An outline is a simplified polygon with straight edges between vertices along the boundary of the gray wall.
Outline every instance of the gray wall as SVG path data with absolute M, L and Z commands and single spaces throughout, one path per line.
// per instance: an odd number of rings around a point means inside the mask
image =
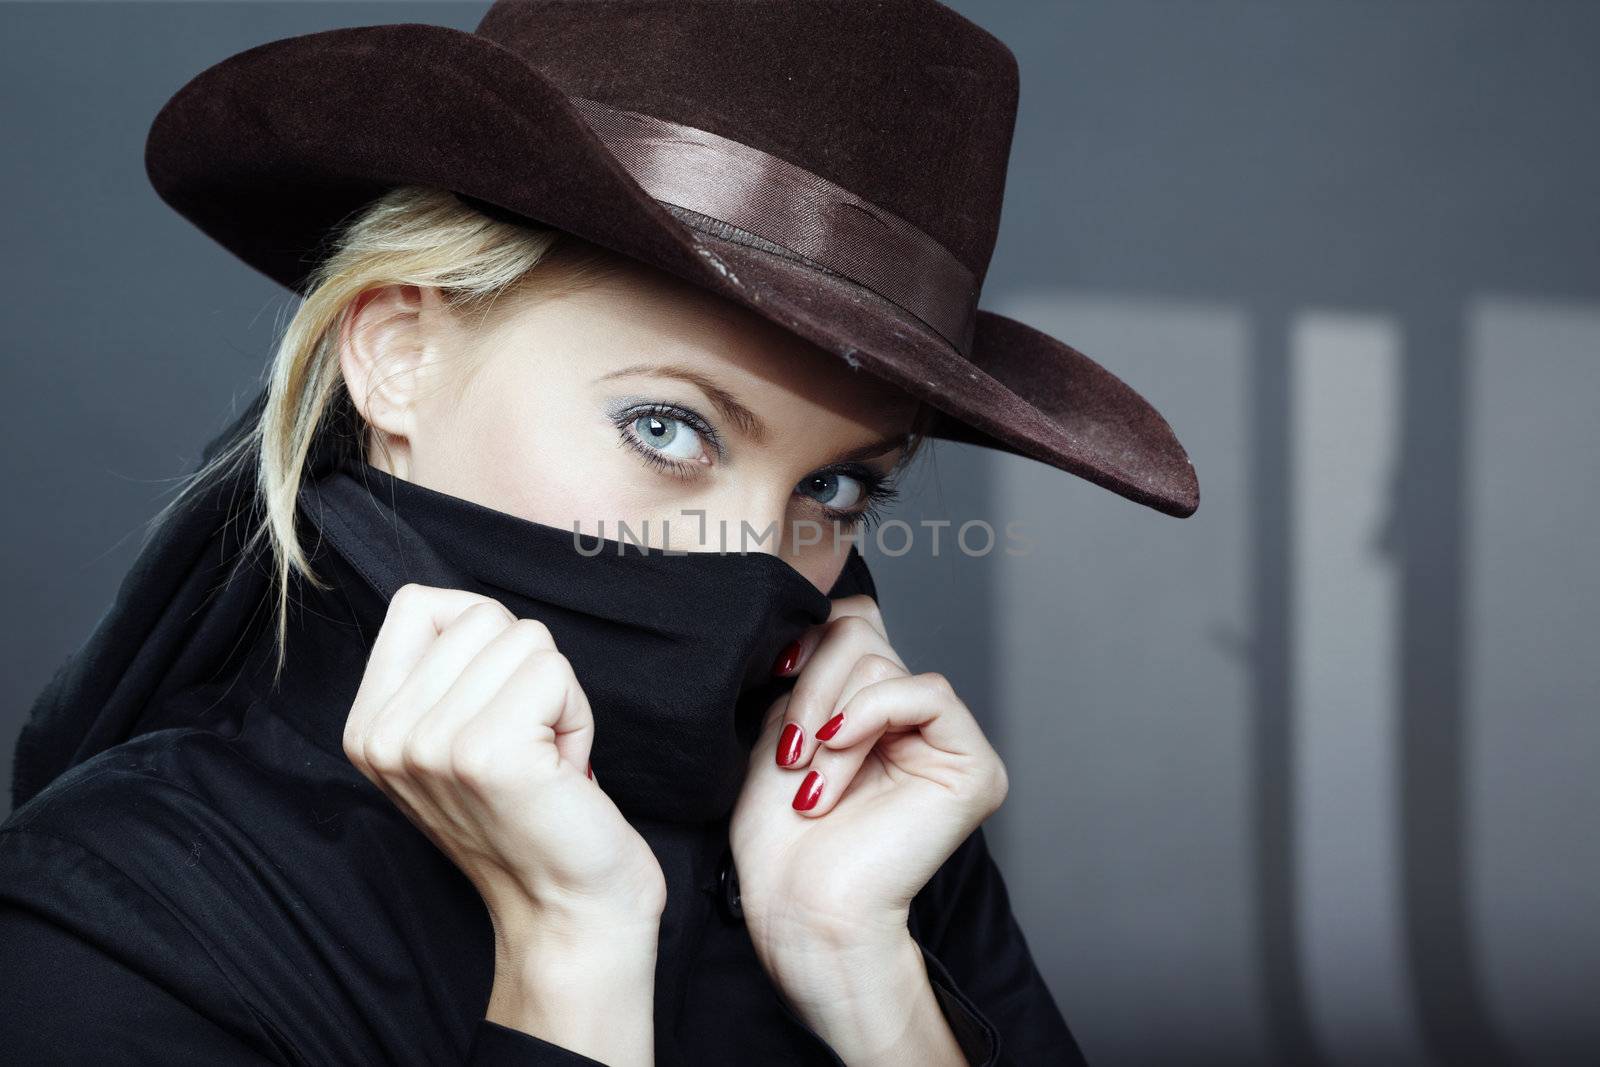
M 1600 841 L 1589 829 L 1600 804 L 1592 763 L 1600 752 L 1600 570 L 1594 552 L 1600 505 L 1600 158 L 1593 131 L 1600 93 L 1600 8 L 1582 2 L 969 1 L 955 5 L 1013 46 L 1024 78 L 1003 228 L 984 302 L 1079 345 L 1154 399 L 1190 447 L 1204 488 L 1200 513 L 1175 521 L 1030 461 L 945 446 L 922 471 L 900 516 L 1022 522 L 1035 542 L 1030 556 L 874 558 L 888 620 L 914 667 L 948 672 L 981 716 L 1012 771 L 1013 795 L 990 825 L 1024 929 L 1092 1063 L 1565 1063 L 1600 1049 L 1590 1006 L 1600 983 Z M 388 20 L 474 25 L 484 4 L 0 5 L 7 192 L 3 379 L 7 630 L 2 735 L 9 739 L 47 675 L 92 627 L 138 547 L 140 525 L 252 388 L 289 300 L 169 213 L 145 183 L 140 153 L 150 116 L 187 77 L 230 52 L 289 33 Z

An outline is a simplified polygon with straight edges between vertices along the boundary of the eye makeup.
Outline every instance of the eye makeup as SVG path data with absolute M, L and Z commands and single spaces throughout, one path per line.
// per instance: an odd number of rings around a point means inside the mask
M 847 462 L 822 468 L 806 476 L 796 487 L 796 493 L 821 511 L 826 520 L 838 522 L 849 528 L 858 525 L 870 526 L 881 518 L 882 512 L 899 494 L 892 475 L 879 471 L 859 462 Z M 860 485 L 859 498 L 846 508 L 832 507 L 805 492 L 808 484 L 845 476 Z
M 691 478 L 699 469 L 726 458 L 726 448 L 715 428 L 697 411 L 679 404 L 628 396 L 607 407 L 607 416 L 621 435 L 622 443 L 630 447 L 645 461 L 669 473 Z M 660 445 L 662 437 L 650 435 L 653 423 L 670 431 L 669 443 L 676 443 L 676 437 L 685 431 L 703 445 L 701 459 L 689 459 L 667 454 Z
M 679 403 L 634 396 L 620 398 L 607 405 L 604 413 L 619 434 L 620 443 L 635 452 L 641 460 L 674 478 L 691 479 L 727 457 L 727 447 L 714 426 L 699 411 Z M 899 495 L 892 473 L 878 471 L 862 462 L 851 460 L 825 466 L 807 474 L 794 488 L 794 495 L 827 521 L 836 522 L 849 529 L 879 521 L 883 509 Z M 831 506 L 817 494 L 838 487 L 838 479 L 849 479 L 860 488 L 848 507 Z M 698 441 L 700 454 L 691 458 L 684 453 Z

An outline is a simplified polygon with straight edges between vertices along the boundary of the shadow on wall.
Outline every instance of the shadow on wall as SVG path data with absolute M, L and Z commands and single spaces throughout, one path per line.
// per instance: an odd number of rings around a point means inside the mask
M 1144 510 L 1032 462 L 996 456 L 991 521 L 1024 521 L 1037 547 L 1030 559 L 996 561 L 995 738 L 1014 775 L 996 837 L 1024 929 L 1093 1063 L 1564 1063 L 1600 1036 L 1581 998 L 1600 984 L 1600 938 L 1590 920 L 1600 902 L 1600 845 L 1589 831 L 1600 794 L 1587 765 L 1600 746 L 1600 675 L 1588 650 L 1600 622 L 1600 572 L 1592 557 L 1600 500 L 1600 309 L 1484 296 L 1456 309 L 1454 329 L 1420 327 L 1385 312 L 1308 309 L 1261 317 L 1222 305 L 1037 292 L 1011 296 L 995 308 L 1082 344 L 1168 412 L 1201 472 L 1205 503 L 1192 520 L 1153 522 Z
M 1024 515 L 1057 535 L 997 585 L 994 668 L 997 742 L 1016 773 L 995 836 L 1031 937 L 1092 1063 L 1562 1064 L 1594 1059 L 1600 1028 L 1577 998 L 1600 985 L 1600 856 L 1589 829 L 1600 809 L 1600 780 L 1583 769 L 1600 744 L 1600 691 L 1588 648 L 1600 627 L 1596 565 L 1600 269 L 1600 146 L 1587 134 L 1600 90 L 1600 7 L 1582 4 L 1275 4 L 1085 0 L 1069 5 L 956 3 L 1015 50 L 1023 77 L 1005 218 L 985 302 L 1077 345 L 1150 395 L 1194 449 L 1203 502 L 1193 519 L 1173 521 L 1022 460 L 993 459 L 995 517 Z

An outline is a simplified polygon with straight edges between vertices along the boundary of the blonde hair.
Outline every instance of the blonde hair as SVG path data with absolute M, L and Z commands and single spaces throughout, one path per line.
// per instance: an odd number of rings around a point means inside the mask
M 521 219 L 490 217 L 443 188 L 401 185 L 366 204 L 327 236 L 316 268 L 268 366 L 265 403 L 260 418 L 180 481 L 177 495 L 149 523 L 153 530 L 202 486 L 240 475 L 245 465 L 254 464 L 255 497 L 247 508 L 251 529 L 240 553 L 248 558 L 266 542 L 276 609 L 276 678 L 285 665 L 291 580 L 297 572 L 319 589 L 331 588 L 310 567 L 296 528 L 298 495 L 312 449 L 321 433 L 331 434 L 331 447 L 364 451 L 365 426 L 346 388 L 339 357 L 341 330 L 359 294 L 382 285 L 409 284 L 437 288 L 446 307 L 481 327 L 514 302 L 505 298 L 533 292 L 554 295 L 589 286 L 631 260 L 566 232 Z M 903 463 L 918 450 L 937 412 L 924 404 L 917 414 Z

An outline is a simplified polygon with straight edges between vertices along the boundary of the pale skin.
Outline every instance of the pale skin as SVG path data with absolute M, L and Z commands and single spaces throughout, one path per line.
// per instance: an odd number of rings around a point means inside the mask
M 653 269 L 622 259 L 605 279 L 553 296 L 520 294 L 489 323 L 463 322 L 429 286 L 391 285 L 359 297 L 340 336 L 340 369 L 370 432 L 368 460 L 402 478 L 544 524 L 611 534 L 617 520 L 657 533 L 669 519 L 671 549 L 714 548 L 719 522 L 792 530 L 794 521 L 853 523 L 871 505 L 876 481 L 892 474 L 917 407 L 910 398 L 751 312 Z M 495 925 L 495 978 L 486 1017 L 613 1065 L 653 1063 L 653 978 L 666 883 L 653 854 L 586 770 L 596 724 L 581 686 L 546 628 L 472 592 L 408 585 L 391 601 L 343 735 L 346 754 L 475 884 Z M 848 1064 L 964 1064 L 907 927 L 909 901 L 968 834 L 1002 804 L 1007 788 L 1004 766 L 966 706 L 938 673 L 912 674 L 895 651 L 874 601 L 861 595 L 834 600 L 831 615 L 774 668 L 798 680 L 769 713 L 730 826 L 747 924 L 759 957 L 779 991 Z M 825 592 L 841 573 L 849 542 L 789 537 L 763 544 Z M 793 760 L 780 764 L 779 736 L 787 723 L 801 731 Z M 812 807 L 796 807 L 810 771 L 822 782 Z M 705 523 L 681 522 L 684 509 L 705 513 Z

